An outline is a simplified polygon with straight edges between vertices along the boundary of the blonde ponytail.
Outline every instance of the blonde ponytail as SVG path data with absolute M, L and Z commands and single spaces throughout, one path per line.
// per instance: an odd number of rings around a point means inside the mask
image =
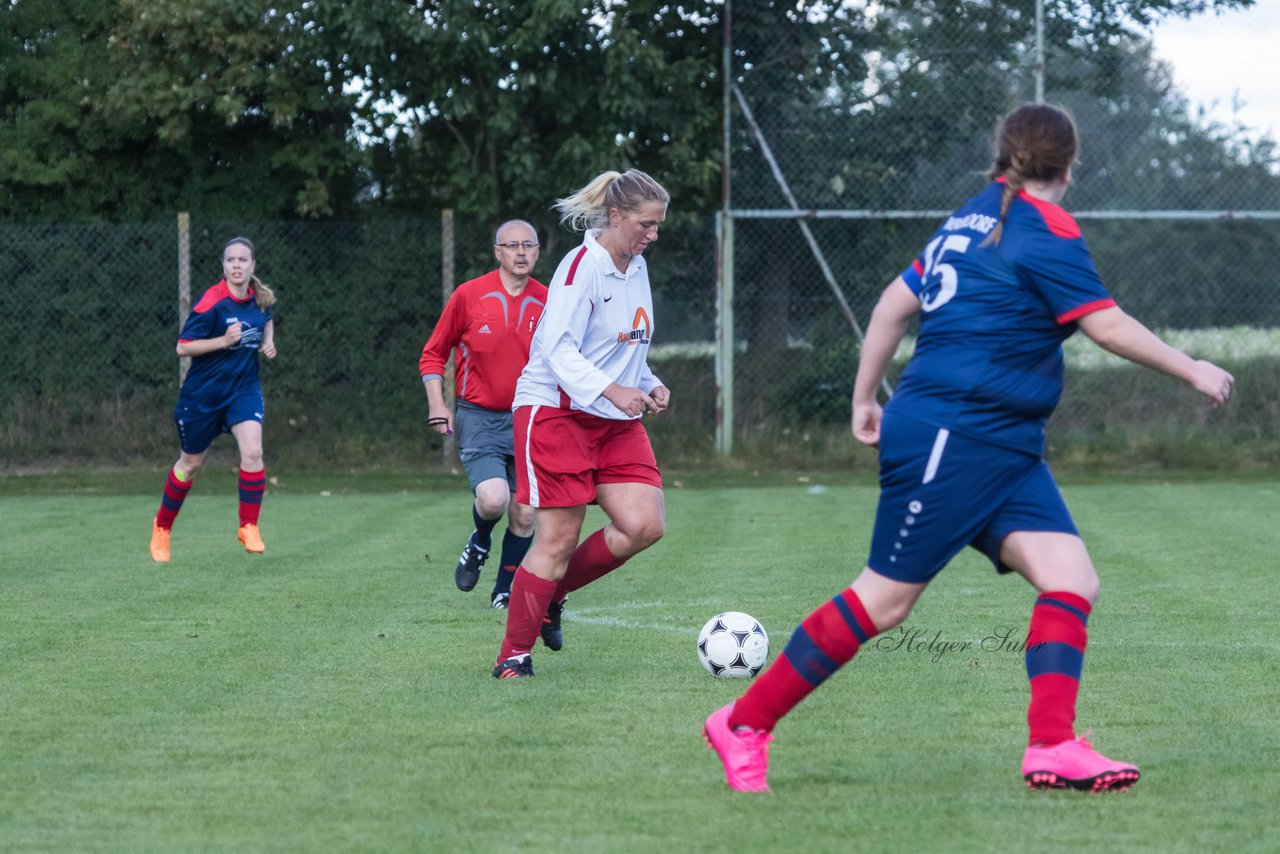
M 603 226 L 607 220 L 607 210 L 605 202 L 610 187 L 622 174 L 615 171 L 607 171 L 597 176 L 583 188 L 565 198 L 557 199 L 554 207 L 561 212 L 561 223 L 567 223 L 572 230 L 580 231 Z
M 277 299 L 273 289 L 261 281 L 255 274 L 250 277 L 254 288 L 256 297 L 255 300 L 259 309 L 265 311 L 271 307 L 276 303 Z
M 554 206 L 561 214 L 561 222 L 578 231 L 603 227 L 609 223 L 609 210 L 616 208 L 622 211 L 634 211 L 646 202 L 659 201 L 665 205 L 671 200 L 669 194 L 654 178 L 639 170 L 632 169 L 624 173 L 609 170 L 598 175 L 584 187 L 567 197 L 557 200 Z

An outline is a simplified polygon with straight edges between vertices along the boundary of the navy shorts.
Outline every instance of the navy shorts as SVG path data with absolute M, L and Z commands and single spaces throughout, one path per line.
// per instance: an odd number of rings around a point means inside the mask
M 491 479 L 505 479 L 510 489 L 514 491 L 516 486 L 513 415 L 511 411 L 492 410 L 465 403 L 459 402 L 455 417 L 455 426 L 460 458 L 473 492 L 480 482 Z
M 986 555 L 1000 572 L 1010 571 L 999 561 L 1000 546 L 1007 535 L 1016 531 L 1057 532 L 1079 534 L 1050 471 L 1042 459 L 968 438 L 904 416 L 886 414 L 882 423 L 880 450 L 880 496 L 867 566 L 880 574 L 900 582 L 927 583 L 967 544 Z
M 180 399 L 173 414 L 182 451 L 189 454 L 200 454 L 207 450 L 218 435 L 229 432 L 233 425 L 249 421 L 262 423 L 265 409 L 263 396 L 260 388 L 245 391 L 233 398 L 224 407 L 208 412 L 201 411 Z

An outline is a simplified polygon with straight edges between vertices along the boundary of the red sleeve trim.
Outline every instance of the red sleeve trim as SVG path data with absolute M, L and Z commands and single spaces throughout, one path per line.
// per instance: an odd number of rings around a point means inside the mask
M 572 262 L 568 272 L 564 286 L 568 287 L 573 284 L 576 274 L 577 269 L 588 248 L 585 244 L 579 251 Z
M 202 296 L 192 310 L 196 313 L 203 313 L 209 310 L 218 302 L 231 295 L 224 279 L 214 286 L 208 289 Z
M 912 262 L 912 267 L 918 275 L 923 276 L 924 272 L 924 267 L 920 260 L 917 259 Z
M 1051 233 L 1057 236 L 1069 239 L 1076 239 L 1082 237 L 1082 232 L 1074 218 L 1061 207 L 1052 203 L 1037 198 L 1022 190 L 1019 194 L 1019 198 L 1031 204 L 1041 215 Z
M 1094 312 L 1108 308 L 1115 307 L 1116 303 L 1114 299 L 1108 298 L 1087 303 L 1058 316 L 1057 321 L 1060 325 L 1064 325 Z

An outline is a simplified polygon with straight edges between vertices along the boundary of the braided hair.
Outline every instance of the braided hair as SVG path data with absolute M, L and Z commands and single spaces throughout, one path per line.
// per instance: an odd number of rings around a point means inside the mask
M 1065 107 L 1037 103 L 1022 105 L 1006 115 L 997 128 L 994 141 L 994 160 L 987 176 L 993 180 L 1002 178 L 1006 181 L 1002 195 L 998 224 L 982 245 L 998 245 L 1011 203 L 1028 181 L 1052 181 L 1062 177 L 1075 160 L 1078 149 L 1078 136 L 1073 118 Z

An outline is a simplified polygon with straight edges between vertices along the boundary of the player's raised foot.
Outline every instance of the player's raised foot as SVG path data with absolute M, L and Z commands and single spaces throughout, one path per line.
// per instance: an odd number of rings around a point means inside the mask
M 1132 787 L 1140 778 L 1139 769 L 1133 765 L 1108 758 L 1096 751 L 1088 741 L 1087 734 L 1052 745 L 1027 747 L 1023 757 L 1022 772 L 1027 785 L 1032 788 L 1072 788 L 1091 792 L 1122 791 Z
M 480 576 L 481 569 L 488 557 L 489 553 L 488 549 L 481 549 L 474 543 L 474 533 L 461 553 L 455 572 L 455 582 L 458 589 L 464 592 L 468 592 L 475 588 Z
M 244 524 L 238 529 L 237 538 L 249 553 L 259 554 L 265 552 L 265 545 L 263 541 L 257 525 L 253 524 Z
M 552 651 L 559 651 L 563 646 L 563 635 L 561 619 L 566 599 L 551 602 L 540 629 L 540 635 L 545 646 Z
M 708 746 L 717 753 L 724 767 L 727 784 L 734 790 L 744 792 L 770 792 L 767 782 L 769 744 L 774 740 L 771 734 L 742 727 L 733 730 L 728 723 L 733 707 L 732 703 L 712 713 L 707 719 L 703 728 L 703 734 Z
M 153 528 L 149 548 L 151 557 L 155 562 L 162 563 L 169 562 L 171 558 L 170 547 L 171 530 L 161 527 L 153 521 Z
M 491 608 L 498 610 L 507 610 L 509 604 L 510 596 L 510 592 L 496 592 L 492 594 L 491 603 Z
M 501 679 L 531 677 L 535 677 L 530 654 L 524 654 L 496 662 L 492 673 L 493 677 Z

